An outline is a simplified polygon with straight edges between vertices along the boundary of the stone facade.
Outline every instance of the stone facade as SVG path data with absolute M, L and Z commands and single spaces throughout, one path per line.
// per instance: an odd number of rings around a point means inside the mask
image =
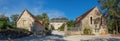
M 50 20 L 50 25 L 54 26 L 54 29 L 57 30 L 58 29 L 69 20 L 65 18 L 54 18 Z
M 107 32 L 107 26 L 105 18 L 103 14 L 101 14 L 100 9 L 99 11 L 98 7 L 95 7 L 93 8 L 87 12 L 83 15 L 77 18 L 76 21 L 75 26 L 78 28 L 79 32 L 80 30 L 83 35 L 83 31 L 85 28 L 89 28 L 93 31 L 91 32 L 96 35 L 101 34 L 106 34 Z
M 17 26 L 18 28 L 22 28 L 28 30 L 32 32 L 40 32 L 44 30 L 44 28 L 42 24 L 32 15 L 29 11 L 25 9 L 20 16 L 17 21 Z

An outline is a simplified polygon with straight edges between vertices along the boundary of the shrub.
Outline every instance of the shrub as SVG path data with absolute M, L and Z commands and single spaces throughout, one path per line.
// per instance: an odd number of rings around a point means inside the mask
M 51 24 L 51 29 L 54 30 L 55 30 L 54 26 L 52 25 Z
M 63 24 L 59 29 L 60 31 L 64 31 L 65 24 Z
M 24 29 L 19 28 L 15 28 L 13 29 L 1 29 L 0 32 L 0 40 L 15 39 L 25 37 L 31 35 L 32 33 Z M 1 37 L 2 36 L 4 37 Z
M 85 28 L 84 30 L 84 34 L 87 35 L 88 35 L 92 34 L 92 30 L 89 28 Z

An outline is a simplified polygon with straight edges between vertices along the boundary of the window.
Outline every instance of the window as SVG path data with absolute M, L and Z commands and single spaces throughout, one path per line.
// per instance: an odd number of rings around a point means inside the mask
M 26 20 L 23 20 L 23 23 L 26 24 L 27 23 Z
M 92 17 L 90 17 L 90 22 L 92 25 Z
M 95 29 L 95 33 L 98 33 L 99 31 L 99 29 Z
M 23 23 L 24 25 L 28 23 L 27 22 L 26 20 L 23 20 Z

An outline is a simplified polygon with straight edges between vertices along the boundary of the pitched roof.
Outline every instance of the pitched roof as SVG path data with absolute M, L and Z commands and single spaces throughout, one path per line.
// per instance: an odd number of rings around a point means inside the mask
M 80 16 L 76 19 L 75 24 L 79 22 L 90 13 L 93 9 L 97 7 L 96 5 L 95 7 L 94 7 L 88 11 L 84 14 Z M 99 11 L 100 11 L 100 10 L 99 9 Z
M 50 20 L 69 20 L 67 18 L 63 17 L 61 18 L 53 18 Z
M 35 20 L 35 22 L 39 23 L 40 25 L 44 25 L 33 15 L 26 9 L 24 9 L 20 16 L 18 18 L 16 22 L 19 20 L 26 10 L 30 16 Z

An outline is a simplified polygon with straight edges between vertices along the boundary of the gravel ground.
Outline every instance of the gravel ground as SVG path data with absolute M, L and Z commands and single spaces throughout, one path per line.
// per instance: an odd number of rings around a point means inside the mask
M 120 38 L 118 37 L 110 37 L 109 35 L 103 36 L 97 36 L 83 35 L 82 36 L 80 35 L 68 36 L 64 37 L 64 33 L 60 31 L 61 32 L 57 31 L 53 31 L 52 34 L 53 35 L 45 36 L 32 36 L 31 34 L 31 36 L 19 39 L 11 40 L 3 40 L 6 41 L 120 41 Z M 2 40 L 0 40 L 0 41 L 4 41 Z

